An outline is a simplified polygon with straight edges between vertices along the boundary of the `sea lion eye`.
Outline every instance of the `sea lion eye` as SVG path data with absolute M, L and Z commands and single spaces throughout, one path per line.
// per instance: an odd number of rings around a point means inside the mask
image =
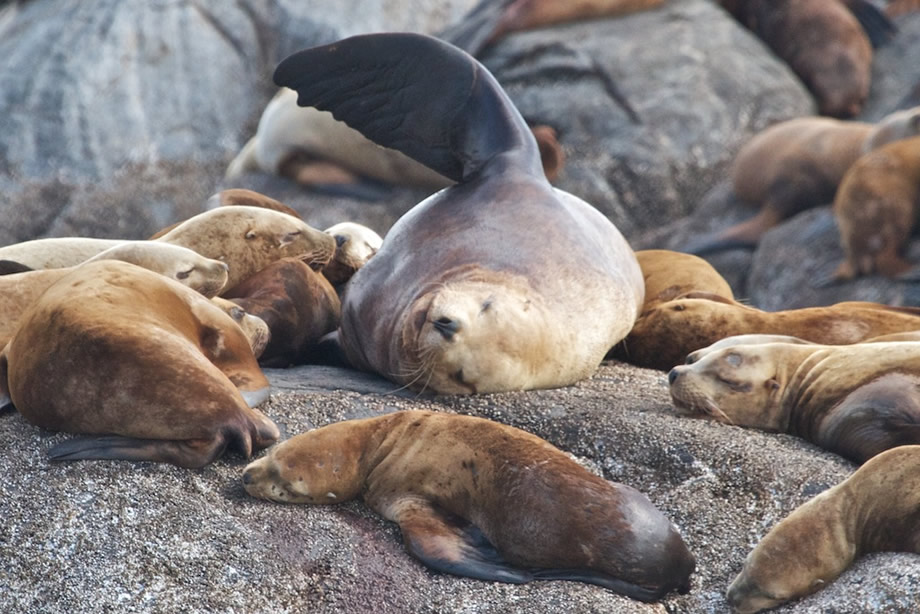
M 245 233 L 245 237 L 247 240 L 251 240 L 256 238 L 257 234 L 254 230 L 250 230 Z
M 194 268 L 193 268 L 186 271 L 181 271 L 177 272 L 176 277 L 177 279 L 182 280 L 187 279 L 191 274 L 194 270 Z
M 673 308 L 674 311 L 684 311 L 686 307 L 682 304 L 675 304 Z
M 238 322 L 242 321 L 245 315 L 245 311 L 239 307 L 235 307 L 230 310 L 229 314 L 233 319 Z
M 743 361 L 742 355 L 735 353 L 730 353 L 725 356 L 725 361 L 729 366 L 737 367 L 741 365 Z

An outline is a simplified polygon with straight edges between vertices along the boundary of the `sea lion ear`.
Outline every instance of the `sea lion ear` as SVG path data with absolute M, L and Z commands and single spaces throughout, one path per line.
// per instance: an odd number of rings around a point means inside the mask
M 535 169 L 542 169 L 535 139 L 521 116 L 491 74 L 477 61 L 462 50 L 430 36 L 407 33 L 383 33 L 354 36 L 328 45 L 302 50 L 284 59 L 275 70 L 273 78 L 277 85 L 294 89 L 298 92 L 298 105 L 331 111 L 334 116 L 378 144 L 395 149 L 454 181 L 460 181 L 480 168 L 496 154 L 515 148 L 529 148 Z

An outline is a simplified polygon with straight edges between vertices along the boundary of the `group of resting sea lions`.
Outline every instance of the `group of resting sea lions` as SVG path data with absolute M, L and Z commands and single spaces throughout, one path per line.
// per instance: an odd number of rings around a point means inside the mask
M 260 367 L 334 358 L 419 392 L 469 394 L 565 386 L 590 376 L 607 355 L 667 371 L 677 410 L 744 426 L 794 433 L 864 465 L 847 480 L 802 506 L 765 536 L 727 592 L 737 612 L 755 612 L 817 590 L 835 578 L 857 555 L 874 550 L 920 550 L 920 511 L 912 487 L 920 445 L 920 310 L 865 303 L 767 313 L 739 303 L 720 274 L 697 256 L 662 250 L 634 252 L 612 222 L 578 197 L 553 187 L 548 181 L 563 159 L 553 132 L 529 126 L 488 71 L 465 51 L 436 38 L 414 34 L 374 34 L 299 51 L 279 64 L 273 79 L 282 89 L 271 112 L 293 113 L 293 98 L 315 118 L 325 110 L 365 138 L 400 153 L 381 165 L 397 175 L 419 173 L 442 189 L 407 212 L 381 240 L 372 230 L 348 224 L 318 232 L 280 202 L 242 189 L 217 194 L 211 209 L 141 241 L 42 239 L 0 248 L 0 402 L 38 426 L 83 435 L 52 447 L 50 458 L 149 460 L 199 468 L 232 447 L 247 456 L 279 440 L 279 428 L 256 407 L 269 398 L 269 384 Z M 556 579 L 590 582 L 646 602 L 689 589 L 696 562 L 674 525 L 640 491 L 595 476 L 541 438 L 498 422 L 447 413 L 408 411 L 328 425 L 279 443 L 243 471 L 242 482 L 250 495 L 288 503 L 337 503 L 360 496 L 371 508 L 399 525 L 409 553 L 436 570 L 509 583 Z M 267 119 L 227 175 L 258 167 L 306 182 L 352 182 L 355 176 L 308 156 L 285 158 L 263 145 L 275 120 Z M 849 138 L 850 155 L 884 130 L 903 138 L 920 115 L 914 111 Z M 512 28 L 533 3 L 500 1 L 500 27 L 477 31 L 480 46 Z M 782 178 L 762 187 L 767 217 L 780 215 Z M 755 2 L 722 2 L 733 12 L 767 11 Z M 618 3 L 620 9 L 652 8 L 659 1 Z M 577 501 L 571 508 L 546 504 L 552 500 Z M 852 270 L 869 273 L 856 257 Z

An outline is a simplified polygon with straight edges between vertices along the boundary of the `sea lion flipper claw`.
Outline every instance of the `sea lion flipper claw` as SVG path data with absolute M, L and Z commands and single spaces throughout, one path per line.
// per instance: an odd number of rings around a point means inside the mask
M 298 104 L 332 112 L 334 116 L 378 144 L 395 149 L 455 181 L 460 181 L 481 168 L 497 154 L 514 149 L 523 151 L 525 163 L 541 170 L 539 151 L 527 124 L 492 75 L 468 54 L 448 43 L 429 36 L 407 33 L 387 33 L 354 36 L 331 44 L 302 50 L 284 59 L 273 72 L 276 85 L 293 88 L 298 92 Z
M 83 437 L 71 438 L 52 447 L 48 453 L 50 459 L 55 461 L 74 460 L 119 460 L 168 462 L 184 467 L 196 468 L 204 466 L 219 456 L 227 445 L 227 439 L 222 435 L 217 435 L 214 439 L 206 440 L 183 441 L 142 439 L 117 436 Z
M 493 546 L 477 527 L 440 511 L 424 502 L 420 502 L 404 508 L 398 520 L 408 552 L 431 568 L 442 572 L 485 580 L 513 583 L 525 583 L 533 580 L 533 575 L 527 570 L 514 567 L 505 562 Z

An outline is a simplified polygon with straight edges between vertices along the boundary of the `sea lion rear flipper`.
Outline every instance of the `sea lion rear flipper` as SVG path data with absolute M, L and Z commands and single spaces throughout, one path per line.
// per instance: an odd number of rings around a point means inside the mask
M 194 440 L 184 441 L 140 439 L 117 436 L 78 437 L 67 440 L 52 447 L 49 451 L 49 458 L 56 461 L 73 460 L 118 460 L 168 462 L 183 467 L 196 468 L 204 466 L 220 456 L 227 446 L 227 440 L 221 433 L 211 440 Z
M 505 562 L 493 546 L 477 527 L 438 510 L 424 502 L 403 505 L 397 518 L 408 552 L 427 566 L 442 572 L 485 580 L 513 583 L 526 583 L 533 579 L 532 574 L 526 570 L 514 567 Z
M 481 51 L 503 33 L 501 28 L 509 9 L 517 0 L 482 0 L 457 22 L 447 27 L 437 34 L 439 38 L 452 44 L 474 56 L 478 56 Z
M 878 48 L 892 39 L 898 33 L 898 28 L 884 12 L 867 0 L 845 0 L 844 3 L 850 11 L 859 22 L 874 48 Z
M 0 260 L 0 276 L 5 275 L 26 272 L 34 270 L 33 268 L 21 263 L 11 260 Z
M 533 569 L 532 573 L 535 580 L 562 580 L 583 582 L 598 585 L 628 597 L 646 602 L 658 601 L 667 591 L 650 589 L 607 575 L 587 569 Z
M 426 35 L 405 33 L 387 33 L 354 36 L 328 45 L 302 50 L 283 60 L 274 72 L 276 85 L 294 88 L 298 93 L 298 105 L 331 111 L 334 116 L 377 143 L 397 150 L 455 181 L 460 181 L 477 171 L 496 155 L 514 150 L 521 152 L 515 162 L 530 166 L 534 176 L 542 176 L 542 168 L 536 143 L 524 120 L 490 73 L 467 53 L 447 43 Z

